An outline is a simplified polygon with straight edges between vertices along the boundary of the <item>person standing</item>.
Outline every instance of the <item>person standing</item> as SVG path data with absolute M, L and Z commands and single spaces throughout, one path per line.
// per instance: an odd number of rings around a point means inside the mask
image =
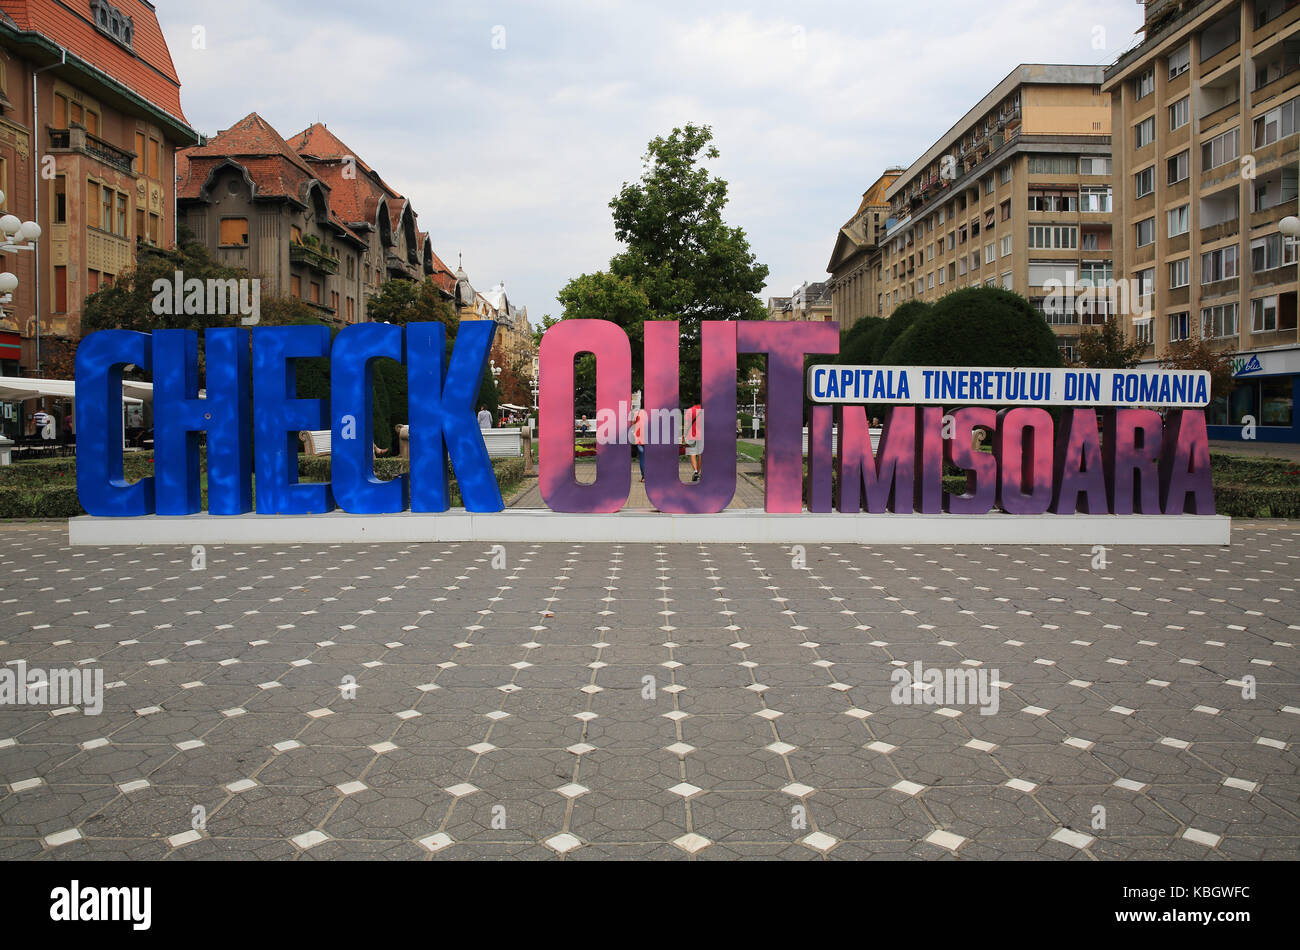
M 477 416 L 478 425 L 481 430 L 490 429 L 493 427 L 492 413 L 487 409 L 485 404 L 481 404 Z
M 632 432 L 632 440 L 636 448 L 636 453 L 638 461 L 641 482 L 645 482 L 645 445 L 648 414 L 646 410 L 642 409 L 637 411 L 634 417 Z
M 684 417 L 684 430 L 686 453 L 693 471 L 692 482 L 699 482 L 701 474 L 703 438 L 701 417 L 702 413 L 702 407 L 698 403 L 689 408 Z
M 55 437 L 55 418 L 42 407 L 33 415 L 33 423 L 34 433 L 44 441 L 53 441 Z

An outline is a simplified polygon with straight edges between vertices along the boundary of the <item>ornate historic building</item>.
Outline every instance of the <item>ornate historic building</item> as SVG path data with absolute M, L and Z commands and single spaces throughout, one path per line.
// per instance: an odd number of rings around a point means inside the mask
M 39 224 L 43 233 L 32 250 L 0 256 L 0 269 L 15 273 L 21 281 L 0 322 L 0 372 L 70 375 L 71 342 L 79 338 L 84 299 L 133 265 L 137 244 L 174 244 L 175 149 L 198 140 L 180 108 L 180 84 L 152 4 L 141 0 L 0 0 L 0 188 L 7 197 L 5 211 Z

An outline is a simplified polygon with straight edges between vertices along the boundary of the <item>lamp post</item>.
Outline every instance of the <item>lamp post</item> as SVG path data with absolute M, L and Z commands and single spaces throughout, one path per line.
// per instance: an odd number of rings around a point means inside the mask
M 35 250 L 36 242 L 41 237 L 42 229 L 35 221 L 22 221 L 14 214 L 4 214 L 0 219 L 0 252 L 5 253 L 31 252 Z M 7 271 L 0 274 L 0 316 L 3 316 L 3 306 L 12 303 L 12 295 L 19 285 L 19 281 L 16 275 Z M 35 352 L 36 376 L 40 376 L 40 316 L 38 311 L 35 315 Z M 0 190 L 0 209 L 5 205 L 5 194 Z

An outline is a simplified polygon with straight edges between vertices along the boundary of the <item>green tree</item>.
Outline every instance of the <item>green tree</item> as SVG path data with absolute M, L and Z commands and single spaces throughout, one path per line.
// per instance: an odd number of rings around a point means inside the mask
M 1078 362 L 1084 366 L 1097 369 L 1127 369 L 1137 366 L 1140 362 L 1145 345 L 1135 340 L 1127 339 L 1117 319 L 1109 319 L 1099 328 L 1088 327 L 1082 331 L 1077 346 Z
M 840 352 L 836 361 L 843 365 L 867 365 L 871 363 L 871 356 L 875 342 L 886 323 L 885 319 L 874 317 L 862 317 L 849 328 L 841 332 Z
M 763 320 L 767 314 L 759 298 L 769 270 L 755 259 L 743 229 L 728 226 L 722 217 L 728 194 L 728 182 L 711 174 L 704 163 L 719 156 L 710 127 L 690 124 L 650 141 L 639 181 L 625 184 L 610 202 L 616 237 L 626 248 L 610 260 L 608 275 L 582 275 L 564 289 L 585 315 L 587 304 L 608 295 L 620 308 L 614 313 L 634 322 L 655 319 L 679 321 L 682 400 L 688 404 L 699 400 L 700 322 L 707 320 Z M 612 284 L 608 278 L 625 279 L 645 298 L 647 313 L 642 318 L 639 296 Z M 642 347 L 633 343 L 634 376 L 641 378 Z M 739 376 L 745 379 L 758 357 L 742 357 Z
M 958 290 L 939 299 L 891 344 L 878 363 L 884 365 L 1060 367 L 1061 359 L 1055 335 L 1042 316 L 1023 296 L 999 288 L 981 287 Z
M 644 322 L 656 318 L 645 292 L 628 277 L 620 277 L 603 271 L 574 278 L 556 295 L 563 308 L 563 319 L 604 319 L 618 324 L 628 335 L 632 353 L 633 371 L 632 390 L 642 389 L 644 375 L 643 360 Z M 582 376 L 574 378 L 578 389 L 585 396 L 589 389 L 593 410 L 595 403 L 595 376 L 594 361 L 580 356 L 575 362 Z
M 890 365 L 885 355 L 895 342 L 918 320 L 931 312 L 931 305 L 919 300 L 910 300 L 899 305 L 879 329 L 871 341 L 870 358 L 865 362 L 876 365 Z
M 434 282 L 428 278 L 418 282 L 406 279 L 397 278 L 386 281 L 381 288 L 367 303 L 367 318 L 371 321 L 402 325 L 412 322 L 440 322 L 446 327 L 448 336 L 454 336 L 457 323 L 454 313 Z
M 239 314 L 191 314 L 165 312 L 175 307 L 154 307 L 154 281 L 163 280 L 171 285 L 178 270 L 185 279 L 242 279 L 250 276 L 247 270 L 220 265 L 214 261 L 205 246 L 195 241 L 188 232 L 182 230 L 180 243 L 174 248 L 159 248 L 141 244 L 138 248 L 136 265 L 119 275 L 113 285 L 86 296 L 82 319 L 82 335 L 102 329 L 128 329 L 142 331 L 171 328 L 200 329 L 211 326 L 236 325 Z
M 1233 374 L 1231 351 L 1213 349 L 1202 339 L 1171 342 L 1160 362 L 1161 367 L 1168 369 L 1208 371 L 1211 379 L 1211 400 L 1228 396 L 1233 388 Z

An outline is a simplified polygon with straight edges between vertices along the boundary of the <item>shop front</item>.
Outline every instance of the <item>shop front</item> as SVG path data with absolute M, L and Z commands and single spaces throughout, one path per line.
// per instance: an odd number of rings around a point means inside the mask
M 1207 409 L 1208 432 L 1211 439 L 1246 441 L 1300 443 L 1300 418 L 1297 414 L 1296 403 L 1300 393 L 1300 345 L 1273 350 L 1242 353 L 1233 358 L 1234 373 L 1232 389 L 1228 396 L 1214 400 Z

